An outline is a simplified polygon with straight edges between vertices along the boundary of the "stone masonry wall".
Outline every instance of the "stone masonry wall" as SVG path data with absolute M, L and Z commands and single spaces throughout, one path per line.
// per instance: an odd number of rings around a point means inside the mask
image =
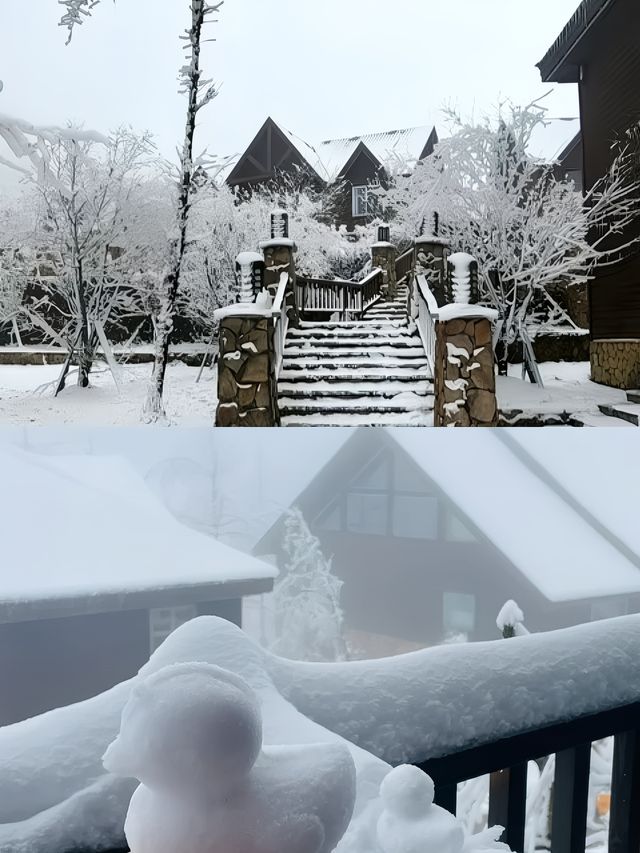
M 492 343 L 492 328 L 490 319 L 484 318 L 458 318 L 438 323 L 436 329 L 435 384 L 435 399 L 434 426 L 496 426 L 498 421 L 493 348 Z
M 216 426 L 225 427 L 235 426 L 258 427 L 279 426 L 279 417 L 275 389 L 273 347 L 273 333 L 270 319 L 265 317 L 235 317 L 223 318 L 220 323 L 220 356 L 218 368 L 218 406 L 216 414 Z
M 602 341 L 592 341 L 590 351 L 591 359 L 591 377 L 593 381 L 606 385 L 626 390 L 640 389 L 640 341 L 626 341 L 604 340 Z
M 392 299 L 396 298 L 397 288 L 395 264 L 397 257 L 397 249 L 393 244 L 387 243 L 377 243 L 372 246 L 372 268 L 380 267 L 383 272 L 383 287 L 388 299 Z

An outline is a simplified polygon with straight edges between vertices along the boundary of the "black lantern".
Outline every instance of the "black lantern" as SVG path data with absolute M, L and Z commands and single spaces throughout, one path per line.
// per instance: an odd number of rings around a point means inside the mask
M 289 214 L 284 210 L 274 210 L 271 215 L 271 238 L 275 240 L 280 238 L 285 239 L 289 239 Z
M 236 258 L 236 271 L 238 275 L 240 285 L 239 296 L 239 301 L 243 303 L 247 303 L 255 301 L 256 296 L 261 292 L 264 286 L 264 279 L 265 263 L 263 257 L 259 254 L 255 252 L 243 252 Z
M 383 243 L 383 242 L 387 243 L 390 242 L 390 226 L 379 226 L 378 231 L 378 242 Z

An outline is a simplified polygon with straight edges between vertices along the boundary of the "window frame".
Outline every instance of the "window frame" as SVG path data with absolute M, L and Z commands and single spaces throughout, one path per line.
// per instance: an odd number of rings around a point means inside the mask
M 352 218 L 365 218 L 371 215 L 369 200 L 369 186 L 366 184 L 362 185 L 352 185 Z M 364 196 L 363 200 L 364 204 L 364 213 L 358 212 L 357 202 L 362 199 L 361 192 Z

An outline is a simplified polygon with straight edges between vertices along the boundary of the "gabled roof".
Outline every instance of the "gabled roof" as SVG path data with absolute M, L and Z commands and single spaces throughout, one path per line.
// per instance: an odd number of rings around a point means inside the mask
M 608 8 L 612 6 L 615 0 L 584 0 L 581 4 L 545 56 L 537 65 L 540 71 L 543 82 L 579 82 L 579 68 L 577 64 L 568 61 L 569 53 L 573 50 L 589 31 L 597 20 Z
M 460 434 L 444 430 L 431 432 L 426 441 L 423 429 L 359 430 L 328 459 L 315 444 L 308 482 L 290 502 L 309 501 L 315 490 L 335 494 L 337 476 L 348 486 L 363 455 L 371 459 L 373 441 L 396 444 L 456 507 L 468 524 L 494 545 L 543 596 L 553 603 L 640 592 L 640 531 L 632 516 L 640 502 L 640 456 L 636 453 L 635 438 L 620 438 L 613 456 L 595 484 L 589 479 L 593 468 L 577 469 L 584 460 L 597 455 L 595 436 L 566 434 L 566 440 L 557 451 L 553 442 L 539 440 L 528 455 L 527 438 L 532 431 L 522 431 L 518 446 L 498 429 Z M 277 522 L 262 538 L 267 547 L 276 529 Z M 471 472 L 479 491 L 471 489 L 464 472 Z M 581 440 L 584 444 L 584 452 L 577 452 Z
M 382 166 L 388 169 L 406 167 L 413 168 L 418 162 L 431 154 L 438 139 L 434 124 L 422 126 L 323 141 L 313 149 L 317 154 L 317 160 L 313 164 L 315 169 L 327 182 L 332 183 L 343 173 L 345 165 L 353 156 L 360 145 L 364 145 Z
M 143 607 L 150 593 L 168 593 L 179 589 L 188 599 L 197 588 L 205 587 L 208 594 L 192 597 L 192 601 L 231 598 L 269 588 L 275 573 L 273 567 L 181 524 L 169 513 L 129 465 L 117 457 L 49 457 L 12 448 L 0 448 L 0 467 L 3 472 L 3 487 L 0 491 L 0 517 L 2 521 L 2 559 L 0 563 L 0 622 Z
M 231 185 L 252 180 L 240 177 L 243 166 L 259 144 L 264 134 L 269 133 L 285 138 L 302 163 L 307 164 L 313 175 L 327 184 L 333 183 L 346 171 L 345 167 L 363 145 L 377 163 L 388 170 L 400 168 L 413 168 L 417 162 L 430 155 L 438 141 L 438 136 L 434 126 L 430 125 L 339 139 L 327 140 L 315 144 L 304 140 L 269 117 L 245 152 L 238 158 L 226 177 L 226 182 Z M 255 168 L 253 179 L 258 180 L 272 173 L 273 168 L 277 167 L 276 163 L 254 162 Z
M 281 169 L 285 169 L 292 164 L 302 169 L 308 169 L 315 178 L 321 179 L 315 170 L 310 158 L 311 151 L 308 146 L 280 127 L 270 116 L 262 126 L 246 150 L 237 160 L 226 178 L 226 183 L 232 186 L 261 181 L 274 176 Z

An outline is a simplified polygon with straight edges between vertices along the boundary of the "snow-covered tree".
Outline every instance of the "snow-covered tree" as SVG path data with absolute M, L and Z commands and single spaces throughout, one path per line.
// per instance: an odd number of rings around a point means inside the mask
M 25 202 L 32 205 L 34 221 L 29 251 L 22 251 L 27 265 L 26 275 L 32 286 L 30 297 L 23 300 L 21 313 L 59 344 L 66 345 L 78 360 L 78 384 L 86 388 L 99 340 L 97 323 L 106 325 L 123 319 L 126 315 L 143 313 L 143 293 L 136 278 L 135 264 L 141 265 L 145 254 L 143 247 L 134 245 L 135 222 L 141 223 L 138 194 L 153 152 L 151 139 L 123 127 L 99 145 L 93 140 L 80 141 L 68 133 L 40 139 L 39 147 L 45 168 L 37 170 L 25 194 Z
M 471 253 L 480 264 L 482 298 L 501 313 L 504 357 L 499 366 L 506 371 L 506 344 L 518 337 L 520 325 L 543 317 L 551 322 L 568 319 L 546 290 L 551 285 L 584 283 L 592 277 L 596 266 L 615 262 L 630 246 L 634 238 L 619 238 L 635 220 L 640 199 L 640 186 L 637 173 L 637 149 L 631 136 L 625 136 L 616 144 L 611 169 L 582 198 L 572 181 L 562 178 L 554 164 L 542 162 L 529 154 L 532 132 L 545 122 L 545 109 L 537 102 L 523 108 L 511 106 L 501 108 L 497 117 L 473 124 L 464 122 L 456 113 L 449 113 L 453 131 L 410 176 L 397 176 L 390 190 L 382 198 L 411 237 L 432 224 L 434 212 L 438 212 L 442 235 L 457 249 Z
M 340 606 L 340 591 L 343 583 L 332 573 L 332 562 L 323 555 L 319 541 L 311 532 L 300 510 L 294 508 L 286 515 L 283 547 L 285 560 L 274 589 L 274 617 L 276 638 L 272 648 L 277 654 L 294 659 L 315 661 L 346 659 L 345 643 L 342 635 L 343 615 Z

